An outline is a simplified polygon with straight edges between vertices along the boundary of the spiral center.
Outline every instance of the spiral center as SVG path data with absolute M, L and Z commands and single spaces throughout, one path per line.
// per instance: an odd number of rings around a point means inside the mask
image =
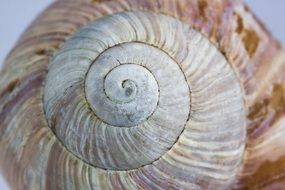
M 126 103 L 130 102 L 135 99 L 135 98 L 137 94 L 137 84 L 133 78 L 129 78 L 130 72 L 130 68 L 121 66 L 114 69 L 107 75 L 105 81 L 104 86 L 105 92 L 107 96 L 110 100 L 115 102 L 118 103 Z M 135 72 L 139 72 L 137 69 Z
M 122 83 L 122 88 L 126 89 L 125 90 L 125 94 L 128 98 L 129 97 L 133 96 L 136 92 L 136 87 L 134 82 L 129 80 L 124 80 Z
M 97 116 L 105 122 L 111 125 L 121 127 L 130 127 L 135 126 L 146 120 L 154 111 L 158 102 L 158 84 L 151 72 L 142 66 L 135 64 L 118 64 L 114 61 L 112 56 L 108 56 L 103 53 L 95 63 L 91 67 L 86 80 L 86 95 L 91 107 Z M 101 72 L 101 76 L 97 74 Z

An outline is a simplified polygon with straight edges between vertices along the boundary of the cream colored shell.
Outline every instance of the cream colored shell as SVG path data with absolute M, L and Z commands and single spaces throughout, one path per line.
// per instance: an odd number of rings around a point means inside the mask
M 185 188 L 189 185 L 199 188 L 195 181 L 201 179 L 212 178 L 208 184 L 223 183 L 226 188 L 232 183 L 240 168 L 245 141 L 245 115 L 241 87 L 232 69 L 222 54 L 201 34 L 187 25 L 171 17 L 159 14 L 136 11 L 114 14 L 91 23 L 81 29 L 67 41 L 51 61 L 47 76 L 44 93 L 44 107 L 49 125 L 67 149 L 94 168 L 94 173 L 98 172 L 98 168 L 113 170 L 108 176 L 106 180 L 113 175 L 119 175 L 127 181 L 128 177 L 125 172 L 146 173 L 156 170 L 153 174 L 155 178 L 174 178 L 176 186 L 180 188 Z M 148 179 L 148 185 L 155 185 L 155 179 Z M 129 186 L 130 181 L 121 185 L 125 189 Z M 129 87 L 123 88 L 124 81 L 128 81 Z M 145 178 L 151 177 L 144 173 Z M 127 96 L 127 90 L 132 92 Z M 56 124 L 52 123 L 56 119 Z
M 285 186 L 284 137 L 285 90 L 284 79 L 285 56 L 282 49 L 245 6 L 240 1 L 200 0 L 111 0 L 100 1 L 76 0 L 69 1 L 62 0 L 56 2 L 31 25 L 9 57 L 0 78 L 0 165 L 13 189 L 49 189 L 53 190 L 102 189 L 162 189 L 272 189 Z

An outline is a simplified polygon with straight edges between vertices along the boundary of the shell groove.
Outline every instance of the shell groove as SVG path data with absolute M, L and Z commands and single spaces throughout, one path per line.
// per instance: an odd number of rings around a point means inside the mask
M 101 1 L 103 2 L 73 1 L 67 2 L 63 0 L 55 3 L 34 22 L 9 56 L 0 81 L 0 117 L 3 121 L 0 128 L 0 143 L 4 153 L 0 157 L 0 164 L 11 182 L 15 178 L 14 189 L 210 189 L 214 187 L 218 189 L 267 188 L 273 187 L 272 177 L 264 175 L 267 170 L 263 168 L 255 183 L 250 177 L 266 159 L 265 152 L 259 146 L 268 151 L 276 141 L 281 141 L 282 135 L 275 135 L 285 130 L 280 120 L 272 130 L 262 131 L 262 127 L 254 127 L 255 122 L 261 125 L 266 113 L 258 122 L 254 112 L 249 116 L 255 104 L 266 96 L 263 90 L 268 85 L 281 80 L 277 75 L 284 66 L 284 56 L 281 49 L 268 33 L 264 32 L 259 24 L 239 1 L 207 1 L 185 0 L 181 1 L 163 0 Z M 263 71 L 269 68 L 270 63 L 277 65 L 265 77 L 265 83 L 260 82 Z M 276 159 L 282 157 L 281 142 L 273 155 Z M 242 22 L 235 18 L 243 14 L 247 16 L 249 21 L 242 20 L 243 26 L 235 27 Z M 273 92 L 282 96 L 283 89 L 277 86 Z M 255 34 L 254 42 L 248 43 L 248 34 Z M 283 169 L 279 171 L 269 168 L 275 175 L 284 173 Z M 251 138 L 258 132 L 262 134 L 255 139 Z M 256 159 L 257 155 L 264 156 L 264 160 Z M 269 133 L 273 136 L 261 142 Z M 282 118 L 283 109 L 280 114 L 276 120 Z M 248 149 L 244 149 L 247 140 Z M 10 163 L 4 158 L 10 158 Z M 267 183 L 261 182 L 267 178 Z M 248 168 L 255 168 L 249 172 Z

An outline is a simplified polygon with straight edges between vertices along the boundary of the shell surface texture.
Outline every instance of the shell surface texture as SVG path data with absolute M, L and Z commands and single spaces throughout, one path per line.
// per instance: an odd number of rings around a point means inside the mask
M 122 189 L 126 190 L 145 189 L 149 190 L 180 189 L 200 190 L 207 189 L 259 189 L 270 190 L 285 189 L 285 55 L 283 49 L 246 5 L 237 0 L 60 0 L 55 2 L 34 21 L 22 36 L 7 58 L 0 75 L 0 168 L 11 188 L 17 190 L 67 190 Z

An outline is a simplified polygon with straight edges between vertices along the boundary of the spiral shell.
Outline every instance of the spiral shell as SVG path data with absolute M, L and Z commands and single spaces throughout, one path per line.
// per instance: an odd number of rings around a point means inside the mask
M 172 0 L 113 0 L 97 1 L 77 0 L 71 1 L 61 0 L 50 6 L 27 30 L 7 59 L 0 80 L 0 145 L 3 149 L 0 158 L 0 164 L 13 189 L 197 189 L 277 189 L 285 186 L 285 155 L 283 135 L 285 131 L 284 121 L 285 101 L 285 85 L 284 81 L 285 57 L 282 49 L 279 45 L 240 1 Z

